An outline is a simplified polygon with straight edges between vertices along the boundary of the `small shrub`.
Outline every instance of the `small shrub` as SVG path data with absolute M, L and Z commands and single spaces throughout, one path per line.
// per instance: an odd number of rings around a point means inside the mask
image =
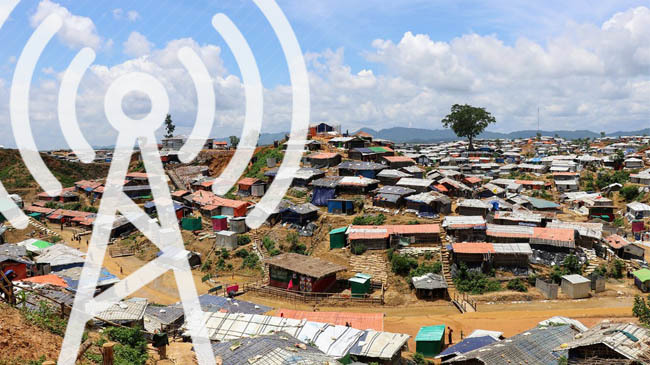
M 235 256 L 241 258 L 245 258 L 250 255 L 249 251 L 244 248 L 241 249 L 235 252 Z
M 631 185 L 630 185 L 623 187 L 620 191 L 620 195 L 628 202 L 633 200 L 639 196 L 639 191 L 637 186 Z
M 391 268 L 394 273 L 401 276 L 408 276 L 411 270 L 418 267 L 418 262 L 414 259 L 404 255 L 394 254 L 393 253 L 391 261 Z
M 527 292 L 528 290 L 527 286 L 525 284 L 521 279 L 517 278 L 516 279 L 510 280 L 507 284 L 507 289 L 509 290 L 521 292 Z
M 351 253 L 355 255 L 362 255 L 367 249 L 367 247 L 365 245 L 361 244 L 356 244 L 351 246 Z
M 245 235 L 245 234 L 243 235 L 239 235 L 237 238 L 237 244 L 240 246 L 246 245 L 250 243 L 251 241 L 251 239 L 249 235 Z

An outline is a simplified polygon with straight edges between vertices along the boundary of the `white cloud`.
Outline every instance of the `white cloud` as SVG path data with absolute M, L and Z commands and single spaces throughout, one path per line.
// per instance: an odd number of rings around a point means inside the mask
M 466 103 L 485 107 L 497 117 L 495 129 L 505 131 L 536 128 L 537 106 L 541 108 L 543 129 L 629 130 L 645 128 L 650 115 L 650 105 L 647 101 L 650 89 L 650 13 L 648 8 L 636 8 L 614 15 L 603 24 L 569 24 L 565 31 L 543 43 L 524 38 L 508 43 L 493 35 L 465 34 L 449 41 L 439 41 L 428 35 L 407 32 L 397 41 L 379 39 L 371 43 L 365 56 L 369 63 L 357 69 L 347 65 L 343 49 L 306 54 L 311 83 L 312 121 L 328 121 L 340 123 L 345 131 L 365 127 L 378 129 L 399 126 L 440 128 L 440 122 L 453 103 Z M 135 58 L 114 66 L 94 65 L 84 78 L 78 100 L 78 112 L 82 128 L 93 144 L 113 144 L 115 135 L 103 116 L 104 93 L 111 82 L 121 75 L 135 71 L 150 73 L 162 81 L 170 97 L 170 107 L 179 133 L 189 133 L 196 115 L 196 97 L 193 83 L 177 56 L 178 50 L 187 45 L 201 56 L 211 74 L 217 102 L 214 136 L 225 136 L 238 133 L 244 120 L 245 100 L 241 80 L 224 67 L 219 46 L 201 45 L 191 39 L 172 40 L 160 49 L 155 49 L 145 37 L 135 32 L 131 35 L 133 48 L 125 46 Z M 55 127 L 58 79 L 44 79 L 34 87 L 31 108 L 35 131 L 45 146 L 63 141 Z M 264 131 L 289 131 L 292 102 L 290 85 L 280 85 L 264 90 Z M 141 99 L 129 98 L 123 103 L 128 114 L 137 115 L 146 110 Z M 0 125 L 6 124 L 6 106 L 0 105 Z M 0 144 L 13 145 L 9 137 L 0 136 Z M 0 101 L 6 94 L 6 88 L 0 88 Z
M 128 11 L 125 13 L 124 9 L 120 8 L 115 8 L 112 12 L 114 19 L 119 20 L 123 19 L 126 14 L 126 19 L 127 19 L 132 22 L 134 22 L 140 19 L 140 15 L 137 11 L 133 10 Z
M 121 19 L 124 13 L 123 9 L 119 8 L 117 8 L 112 11 L 112 13 L 114 18 L 119 20 L 120 19 Z
M 31 15 L 30 20 L 31 27 L 36 27 L 48 16 L 54 13 L 59 15 L 63 21 L 63 25 L 61 29 L 58 33 L 58 38 L 67 46 L 74 49 L 84 47 L 98 48 L 101 44 L 101 38 L 98 34 L 94 23 L 90 18 L 71 14 L 69 10 L 57 3 L 47 0 L 42 0 L 39 4 L 35 13 Z
M 133 10 L 129 11 L 128 10 L 127 17 L 131 22 L 133 22 L 137 21 L 140 17 L 139 13 L 137 11 Z
M 154 44 L 149 41 L 145 36 L 138 32 L 134 30 L 129 36 L 127 40 L 123 44 L 124 49 L 124 53 L 129 56 L 136 57 L 144 56 L 149 54 Z

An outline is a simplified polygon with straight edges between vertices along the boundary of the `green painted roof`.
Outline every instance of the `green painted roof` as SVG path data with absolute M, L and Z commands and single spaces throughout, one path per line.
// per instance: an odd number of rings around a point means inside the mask
M 47 247 L 53 246 L 53 244 L 45 241 L 39 240 L 34 242 L 33 241 L 33 246 L 38 247 L 36 248 L 42 249 L 49 248 Z
M 650 270 L 645 268 L 637 271 L 633 272 L 633 275 L 637 278 L 642 282 L 644 282 L 650 280 Z
M 340 227 L 342 228 L 337 228 L 330 231 L 329 234 L 333 234 L 344 233 L 347 229 L 349 227 Z
M 560 205 L 554 202 L 542 199 L 531 197 L 526 197 L 533 206 L 534 207 L 540 209 L 558 208 Z
M 421 328 L 418 333 L 415 340 L 418 341 L 441 341 L 443 338 L 446 326 L 444 325 L 436 325 L 432 326 L 426 326 Z
M 383 147 L 378 147 L 374 146 L 376 147 L 370 147 L 368 148 L 374 152 L 378 152 L 380 153 L 388 151 Z

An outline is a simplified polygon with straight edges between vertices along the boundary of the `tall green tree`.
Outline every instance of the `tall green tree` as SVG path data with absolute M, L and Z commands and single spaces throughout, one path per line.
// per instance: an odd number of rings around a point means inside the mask
M 167 138 L 171 138 L 174 136 L 175 126 L 173 122 L 170 114 L 167 114 L 164 124 L 165 124 L 165 128 L 166 132 L 164 137 Z
M 232 147 L 237 147 L 238 143 L 239 145 L 240 139 L 236 136 L 230 136 L 229 139 L 231 148 Z
M 446 128 L 451 128 L 457 136 L 467 138 L 469 142 L 469 150 L 474 150 L 473 141 L 480 133 L 484 131 L 489 124 L 496 123 L 495 118 L 484 108 L 467 105 L 454 104 L 451 108 L 451 113 L 446 116 L 442 121 L 443 126 Z

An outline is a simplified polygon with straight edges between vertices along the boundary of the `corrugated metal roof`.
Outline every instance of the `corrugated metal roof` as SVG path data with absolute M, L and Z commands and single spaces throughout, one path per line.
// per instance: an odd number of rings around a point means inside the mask
M 412 282 L 413 286 L 417 289 L 424 289 L 428 290 L 439 289 L 444 289 L 448 288 L 445 278 L 441 275 L 436 274 L 432 273 L 430 273 L 420 276 L 412 277 Z
M 426 187 L 430 186 L 435 183 L 434 182 L 433 180 L 416 178 L 410 178 L 404 177 L 399 180 L 396 184 L 396 185 L 403 186 L 413 186 Z
M 494 250 L 498 254 L 507 254 L 528 255 L 532 255 L 533 253 L 531 248 L 528 243 L 493 243 Z
M 449 229 L 479 228 L 485 228 L 486 224 L 485 219 L 481 216 L 446 216 L 442 224 L 443 227 Z
M 146 298 L 132 298 L 112 305 L 104 311 L 96 315 L 98 318 L 116 322 L 125 322 L 138 321 L 143 319 L 145 310 L 149 304 Z
M 216 356 L 220 358 L 223 365 L 239 365 L 244 364 L 267 365 L 283 365 L 340 364 L 339 362 L 315 348 L 304 343 L 284 332 L 280 332 L 263 336 L 213 344 L 212 347 Z
M 512 337 L 480 348 L 466 353 L 449 360 L 449 363 L 461 362 L 465 362 L 472 359 L 478 360 L 485 365 L 502 365 L 508 363 L 518 364 L 521 363 L 529 365 L 545 365 L 556 364 L 560 355 L 554 352 L 555 348 L 562 344 L 572 340 L 578 331 L 567 325 L 559 326 L 537 327 Z
M 213 341 L 227 341 L 256 336 L 272 334 L 278 332 L 285 332 L 305 343 L 313 343 L 317 348 L 325 353 L 338 359 L 347 355 L 352 347 L 365 332 L 349 327 L 332 325 L 295 319 L 258 315 L 212 312 L 214 313 L 204 313 L 204 320 L 209 338 Z
M 358 342 L 354 345 L 350 351 L 350 355 L 360 356 L 369 358 L 387 360 L 392 359 L 395 354 L 401 350 L 408 341 L 410 337 L 409 335 L 386 332 L 381 332 L 370 330 L 365 332 Z
M 384 313 L 369 313 L 347 312 L 322 312 L 304 311 L 288 309 L 279 309 L 274 312 L 282 317 L 330 324 L 343 326 L 347 323 L 353 328 L 364 330 L 368 330 L 383 331 L 384 325 Z
M 573 284 L 590 283 L 590 280 L 580 275 L 576 274 L 572 274 L 570 275 L 566 275 L 562 276 L 562 280 L 566 280 L 570 283 Z
M 602 344 L 628 359 L 640 361 L 646 364 L 650 356 L 650 330 L 631 323 L 612 323 L 608 321 L 604 321 L 582 333 L 580 336 L 562 346 L 562 349 L 572 349 L 600 344 Z

